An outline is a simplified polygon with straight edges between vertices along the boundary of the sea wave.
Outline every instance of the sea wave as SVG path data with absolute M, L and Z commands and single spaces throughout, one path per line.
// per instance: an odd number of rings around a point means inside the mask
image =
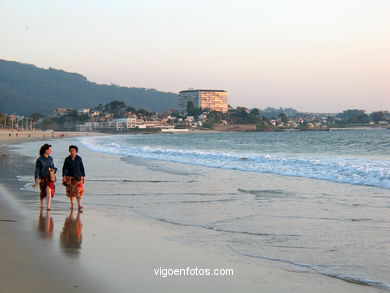
M 96 138 L 89 137 L 82 139 L 82 143 L 88 148 L 93 151 L 147 159 L 153 159 L 178 163 L 198 165 L 208 167 L 267 173 L 271 173 L 280 175 L 301 177 L 325 180 L 344 183 L 380 187 L 390 189 L 390 160 L 378 160 L 372 159 L 340 157 L 303 156 L 297 156 L 277 154 L 244 153 L 234 152 L 203 151 L 188 149 L 171 149 L 158 147 L 142 146 L 133 146 L 126 143 L 113 143 L 100 140 Z

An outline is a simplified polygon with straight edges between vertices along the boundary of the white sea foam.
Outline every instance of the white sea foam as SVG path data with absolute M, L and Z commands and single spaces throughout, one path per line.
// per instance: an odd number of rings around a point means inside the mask
M 217 168 L 231 169 L 236 170 L 279 174 L 280 175 L 301 177 L 318 179 L 344 183 L 373 186 L 390 189 L 390 161 L 386 160 L 340 157 L 333 157 L 297 156 L 278 154 L 245 153 L 235 152 L 211 151 L 188 149 L 178 149 L 144 146 L 132 146 L 125 142 L 121 143 L 106 142 L 96 138 L 83 138 L 83 144 L 93 151 L 147 159 L 152 159 Z

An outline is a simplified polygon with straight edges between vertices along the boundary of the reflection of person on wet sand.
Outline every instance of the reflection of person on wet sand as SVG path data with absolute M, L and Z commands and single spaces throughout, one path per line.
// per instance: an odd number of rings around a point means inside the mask
M 81 211 L 78 211 L 76 218 L 74 217 L 74 213 L 72 209 L 70 213 L 65 220 L 64 224 L 63 229 L 60 236 L 61 245 L 65 252 L 70 252 L 68 253 L 77 252 L 81 248 L 82 238 L 82 232 Z
M 38 231 L 39 231 L 42 238 L 52 238 L 53 235 L 54 225 L 53 219 L 50 214 L 50 211 L 48 210 L 45 215 L 42 209 L 41 208 L 38 224 Z

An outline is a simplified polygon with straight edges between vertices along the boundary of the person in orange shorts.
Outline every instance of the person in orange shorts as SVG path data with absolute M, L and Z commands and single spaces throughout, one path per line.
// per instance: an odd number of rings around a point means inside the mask
M 66 195 L 70 199 L 72 211 L 74 207 L 74 198 L 78 199 L 77 200 L 78 206 L 79 211 L 83 208 L 82 203 L 82 198 L 84 193 L 85 173 L 83 162 L 80 156 L 77 155 L 78 151 L 78 147 L 72 144 L 69 148 L 70 155 L 65 159 L 62 172 L 63 180 L 63 185 L 66 186 Z

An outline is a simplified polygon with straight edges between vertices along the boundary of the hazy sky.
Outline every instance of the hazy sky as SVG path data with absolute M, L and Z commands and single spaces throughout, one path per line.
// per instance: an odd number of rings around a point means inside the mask
M 224 89 L 229 92 L 229 102 L 234 106 L 243 105 L 251 107 L 292 107 L 302 111 L 337 112 L 344 109 L 357 108 L 370 111 L 390 108 L 390 0 L 160 0 L 61 1 L 49 0 L 0 0 L 0 58 L 33 64 L 46 68 L 51 67 L 84 74 L 91 81 L 102 83 L 114 83 L 123 86 L 153 88 L 164 91 L 176 92 L 190 88 L 203 88 Z

